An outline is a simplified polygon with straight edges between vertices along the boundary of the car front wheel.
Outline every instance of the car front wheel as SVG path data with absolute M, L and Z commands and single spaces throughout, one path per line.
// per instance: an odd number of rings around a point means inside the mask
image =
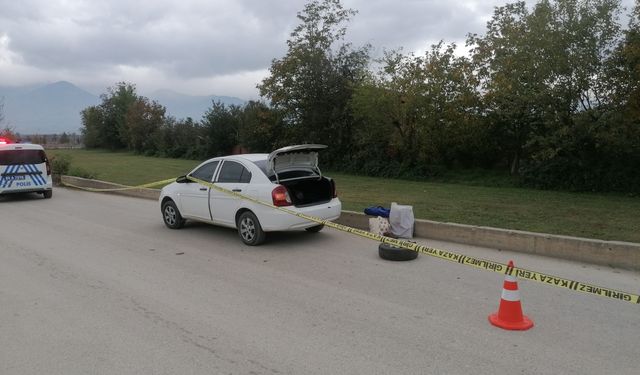
M 251 246 L 255 246 L 260 244 L 265 241 L 266 234 L 262 229 L 260 224 L 257 218 L 253 213 L 249 211 L 244 211 L 239 217 L 237 223 L 237 227 L 238 233 L 242 241 L 247 245 Z
M 185 221 L 182 217 L 177 207 L 173 201 L 169 200 L 162 205 L 162 210 L 163 218 L 165 225 L 169 228 L 174 229 L 178 229 L 183 226 Z

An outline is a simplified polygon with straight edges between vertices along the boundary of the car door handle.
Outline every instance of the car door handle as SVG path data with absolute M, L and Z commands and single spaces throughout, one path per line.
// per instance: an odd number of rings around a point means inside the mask
M 207 191 L 207 188 L 206 187 L 202 187 L 198 189 L 201 191 Z
M 240 192 L 243 190 L 241 189 L 232 189 L 233 192 Z

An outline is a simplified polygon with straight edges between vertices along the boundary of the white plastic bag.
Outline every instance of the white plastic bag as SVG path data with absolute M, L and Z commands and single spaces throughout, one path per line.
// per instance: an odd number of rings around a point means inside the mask
M 372 233 L 376 234 L 383 235 L 387 232 L 388 232 L 390 227 L 388 219 L 379 216 L 375 218 L 369 218 L 369 231 Z
M 389 216 L 390 230 L 393 235 L 399 238 L 413 238 L 414 222 L 414 216 L 412 206 L 408 205 L 398 205 L 396 202 L 392 202 Z

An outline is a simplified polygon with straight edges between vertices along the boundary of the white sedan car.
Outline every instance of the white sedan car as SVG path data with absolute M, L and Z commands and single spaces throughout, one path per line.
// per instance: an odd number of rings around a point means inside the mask
M 183 226 L 186 219 L 195 220 L 228 227 L 236 228 L 242 241 L 248 245 L 257 245 L 263 242 L 266 236 L 265 232 L 304 229 L 311 232 L 319 232 L 324 226 L 287 213 L 220 191 L 190 180 L 190 177 L 209 182 L 222 188 L 293 211 L 327 220 L 336 220 L 341 214 L 341 203 L 337 196 L 334 180 L 322 175 L 318 167 L 318 151 L 328 146 L 308 144 L 284 147 L 269 154 L 247 154 L 218 157 L 205 161 L 185 176 L 178 177 L 176 181 L 163 188 L 159 199 L 161 210 L 165 225 L 173 230 Z

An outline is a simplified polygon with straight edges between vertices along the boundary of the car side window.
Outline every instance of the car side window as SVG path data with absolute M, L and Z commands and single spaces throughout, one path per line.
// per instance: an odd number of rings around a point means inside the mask
M 246 183 L 250 182 L 251 178 L 251 173 L 243 166 L 239 163 L 231 161 L 225 161 L 219 174 L 217 182 L 224 183 Z
M 219 163 L 219 161 L 214 161 L 203 165 L 190 174 L 192 177 L 209 182 L 212 181 L 214 174 Z

